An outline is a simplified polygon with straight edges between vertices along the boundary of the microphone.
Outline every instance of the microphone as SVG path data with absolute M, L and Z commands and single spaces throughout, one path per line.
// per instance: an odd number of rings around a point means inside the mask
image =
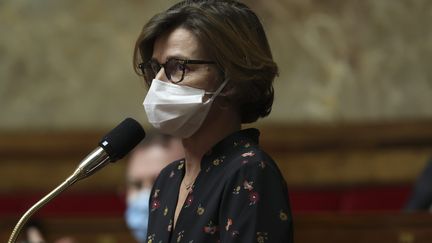
M 38 210 L 51 200 L 54 198 L 67 188 L 76 182 L 91 175 L 111 162 L 114 162 L 122 158 L 134 148 L 145 136 L 144 130 L 138 122 L 131 118 L 127 118 L 118 125 L 103 137 L 98 144 L 98 147 L 94 150 L 81 161 L 72 175 L 68 177 L 65 181 L 30 208 L 21 218 L 13 230 L 8 242 L 9 243 L 14 243 L 16 240 L 20 231 L 29 218 Z
M 75 172 L 79 180 L 89 176 L 106 165 L 110 162 L 114 162 L 122 158 L 134 148 L 145 136 L 144 130 L 138 122 L 131 118 L 127 118 L 102 138 L 98 144 L 99 146 L 94 150 L 85 158 L 80 163 Z

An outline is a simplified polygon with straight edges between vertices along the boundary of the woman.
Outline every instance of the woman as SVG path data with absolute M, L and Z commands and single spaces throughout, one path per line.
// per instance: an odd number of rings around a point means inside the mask
M 191 0 L 178 3 L 166 11 L 156 15 L 145 25 L 136 43 L 134 63 L 150 87 L 144 102 L 144 107 L 150 123 L 163 133 L 181 137 L 186 158 L 174 162 L 162 170 L 153 187 L 150 202 L 150 211 L 147 242 L 292 242 L 292 221 L 286 184 L 274 161 L 258 147 L 259 130 L 253 129 L 241 130 L 241 123 L 250 123 L 270 113 L 273 100 L 273 90 L 272 83 L 277 71 L 264 30 L 257 16 L 245 5 L 236 1 L 224 0 Z

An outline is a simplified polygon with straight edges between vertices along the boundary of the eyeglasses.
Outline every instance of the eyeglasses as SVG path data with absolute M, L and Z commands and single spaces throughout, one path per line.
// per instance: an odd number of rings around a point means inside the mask
M 178 83 L 183 81 L 186 69 L 188 64 L 215 64 L 215 61 L 197 60 L 189 60 L 174 58 L 169 59 L 163 64 L 158 63 L 157 61 L 152 59 L 146 63 L 141 63 L 137 66 L 141 71 L 147 83 L 148 83 L 149 85 L 163 66 L 166 77 L 173 83 Z

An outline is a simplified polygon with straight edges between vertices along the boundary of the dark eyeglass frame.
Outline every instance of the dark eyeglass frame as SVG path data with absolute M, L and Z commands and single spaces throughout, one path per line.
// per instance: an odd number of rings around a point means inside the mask
M 142 63 L 138 64 L 138 67 L 141 71 L 146 80 L 146 82 L 150 84 L 152 80 L 160 70 L 163 66 L 166 77 L 170 80 L 169 81 L 175 84 L 182 82 L 184 79 L 185 72 L 186 66 L 184 65 L 193 64 L 216 64 L 214 61 L 204 60 L 185 59 L 175 58 L 169 58 L 165 63 L 161 64 L 156 61 L 157 60 L 152 59 L 150 60 L 146 63 Z M 173 81 L 171 77 L 171 72 L 173 72 L 168 67 L 169 62 L 173 62 L 171 61 L 175 61 L 181 64 L 181 68 L 182 74 L 180 80 L 176 81 Z M 153 76 L 152 78 L 148 77 L 147 76 L 148 72 L 146 72 L 146 68 L 147 69 L 151 70 L 152 74 L 148 76 Z M 157 64 L 157 70 L 155 70 L 153 64 Z

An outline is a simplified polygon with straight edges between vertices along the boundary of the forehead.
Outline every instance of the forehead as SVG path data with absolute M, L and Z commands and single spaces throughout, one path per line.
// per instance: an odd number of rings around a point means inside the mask
M 134 151 L 129 160 L 128 169 L 128 175 L 133 177 L 148 176 L 153 176 L 154 174 L 158 174 L 160 170 L 164 167 L 170 162 L 166 151 L 160 146 L 153 145 L 152 146 Z
M 187 29 L 182 27 L 179 27 L 174 29 L 163 34 L 156 39 L 154 46 L 152 58 L 157 60 L 159 62 L 164 62 L 168 59 L 173 57 L 187 59 L 200 59 L 205 58 L 205 54 L 204 49 L 198 39 L 194 33 Z

